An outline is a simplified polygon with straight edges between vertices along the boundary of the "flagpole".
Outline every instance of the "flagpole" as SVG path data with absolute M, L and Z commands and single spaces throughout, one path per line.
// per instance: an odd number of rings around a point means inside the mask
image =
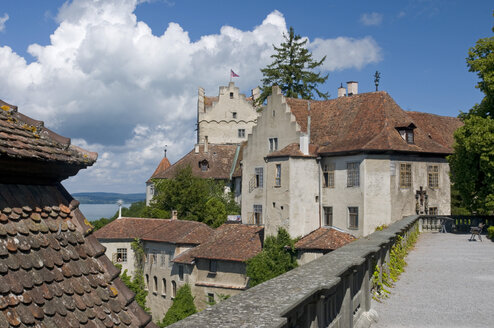
M 233 75 L 230 71 L 230 84 L 232 81 L 232 75 Z

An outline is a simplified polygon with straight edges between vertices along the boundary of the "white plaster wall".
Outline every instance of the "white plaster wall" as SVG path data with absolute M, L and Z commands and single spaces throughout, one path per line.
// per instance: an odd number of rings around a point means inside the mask
M 122 272 L 126 269 L 129 275 L 134 275 L 135 261 L 134 253 L 131 247 L 132 240 L 117 240 L 97 239 L 106 248 L 105 255 L 111 260 L 113 260 L 113 254 L 116 254 L 118 248 L 127 248 L 127 262 L 117 262 L 122 265 Z
M 199 143 L 203 143 L 206 135 L 208 138 L 208 142 L 217 144 L 228 143 L 239 143 L 247 139 L 247 135 L 252 132 L 252 128 L 256 123 L 258 114 L 252 104 L 247 101 L 244 95 L 239 93 L 239 88 L 235 87 L 234 83 L 230 82 L 228 86 L 219 88 L 218 102 L 213 102 L 212 106 L 205 106 L 200 91 L 198 105 L 198 116 L 199 130 L 198 128 Z M 245 129 L 245 137 L 241 138 L 238 137 L 238 129 Z M 237 113 L 236 118 L 233 118 L 233 112 Z M 230 93 L 233 93 L 233 99 L 230 98 Z
M 291 205 L 289 208 L 290 226 L 288 231 L 292 237 L 302 237 L 321 227 L 321 223 L 319 215 L 319 207 L 320 203 L 319 194 L 319 183 L 318 179 L 319 173 L 319 168 L 318 164 L 314 158 L 290 158 L 289 162 L 290 164 L 290 195 Z
M 216 301 L 218 301 L 218 294 L 228 295 L 232 296 L 242 292 L 241 288 L 246 288 L 248 281 L 246 274 L 246 264 L 242 262 L 226 261 L 221 261 L 217 260 L 217 270 L 216 274 L 209 274 L 209 259 L 196 259 L 195 272 L 195 283 L 192 287 L 192 293 L 195 298 L 194 302 L 198 309 L 204 309 L 207 305 L 207 296 L 209 292 L 215 294 Z M 210 286 L 201 286 L 196 284 L 207 284 Z M 226 288 L 226 286 L 230 286 L 235 288 Z
M 297 257 L 297 262 L 299 266 L 310 262 L 324 255 L 325 254 L 321 251 L 311 250 L 298 250 Z
M 153 321 L 161 320 L 164 316 L 166 312 L 172 304 L 173 299 L 172 290 L 172 281 L 176 281 L 177 290 L 186 283 L 193 283 L 190 278 L 192 271 L 192 267 L 188 265 L 174 263 L 173 258 L 177 256 L 182 252 L 190 248 L 190 246 L 183 246 L 177 247 L 173 244 L 167 243 L 144 241 L 144 247 L 147 252 L 146 261 L 144 268 L 144 276 L 146 281 L 146 274 L 149 278 L 147 302 L 147 306 L 151 309 L 151 313 L 153 317 Z M 179 273 L 179 265 L 184 265 L 184 275 L 183 280 L 180 280 Z M 163 286 L 162 279 L 166 279 L 166 294 Z M 151 258 L 153 253 L 157 254 L 155 263 Z M 154 284 L 154 277 L 156 277 L 158 284 L 156 290 Z M 162 266 L 162 256 L 166 260 Z
M 274 88 L 273 95 L 268 98 L 268 102 L 258 119 L 257 124 L 252 130 L 252 134 L 248 135 L 248 145 L 243 149 L 242 172 L 242 220 L 245 224 L 250 223 L 254 204 L 259 204 L 263 206 L 263 220 L 266 221 L 266 207 L 271 205 L 267 204 L 266 197 L 266 180 L 275 178 L 267 175 L 267 166 L 264 158 L 269 152 L 269 138 L 278 137 L 278 149 L 280 150 L 290 144 L 295 142 L 299 142 L 300 134 L 300 128 L 296 122 L 294 117 L 291 113 L 279 88 Z M 256 188 L 249 192 L 249 184 L 255 174 L 255 167 L 262 167 L 264 171 L 264 184 L 263 188 Z
M 364 216 L 365 211 L 364 200 L 364 187 L 366 182 L 365 171 L 366 164 L 364 155 L 356 155 L 352 156 L 323 157 L 321 163 L 322 166 L 334 163 L 335 167 L 335 188 L 322 188 L 322 206 L 333 206 L 333 225 L 350 233 L 356 236 L 363 236 L 365 219 Z M 360 186 L 356 187 L 347 187 L 347 162 L 360 162 Z M 358 207 L 359 219 L 359 225 L 358 229 L 349 229 L 349 220 L 348 207 Z

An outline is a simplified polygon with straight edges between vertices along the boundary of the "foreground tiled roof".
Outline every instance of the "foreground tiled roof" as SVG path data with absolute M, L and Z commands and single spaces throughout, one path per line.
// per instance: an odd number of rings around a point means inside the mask
M 60 183 L 50 185 L 0 184 L 0 327 L 155 327 L 150 318 L 134 301 L 134 295 L 118 278 L 119 272 L 104 254 L 105 250 L 91 233 L 91 227 L 78 208 L 78 202 L 72 199 Z
M 160 175 L 164 174 L 164 173 L 171 165 L 167 157 L 164 157 L 160 162 L 158 166 L 148 181 L 149 182 L 150 180 L 155 178 L 159 176 Z
M 213 234 L 213 230 L 205 224 L 200 222 L 182 220 L 160 219 L 138 218 L 121 218 L 114 221 L 95 232 L 96 239 L 130 239 L 139 238 L 143 240 L 151 241 L 164 242 L 176 244 L 191 244 L 196 245 L 202 243 L 210 238 Z
M 392 151 L 448 154 L 452 152 L 452 137 L 454 130 L 463 124 L 459 119 L 451 117 L 444 117 L 424 113 L 408 112 L 402 110 L 386 92 L 380 91 L 321 101 L 311 101 L 311 138 L 310 142 L 318 147 L 317 152 L 323 154 L 339 153 L 357 151 Z M 307 100 L 300 99 L 286 98 L 286 101 L 295 117 L 303 132 L 307 132 Z M 408 126 L 413 123 L 416 127 L 414 131 L 414 144 L 409 144 L 402 139 L 396 128 Z
M 92 165 L 98 157 L 96 153 L 86 151 L 71 144 L 70 139 L 63 137 L 44 127 L 44 123 L 33 119 L 18 112 L 17 107 L 6 103 L 0 100 L 0 160 L 8 157 L 12 165 L 5 165 L 0 168 L 3 176 L 9 176 L 11 180 L 19 182 L 20 177 L 29 177 L 40 180 L 55 180 L 60 181 L 72 175 L 76 174 L 79 169 Z
M 204 150 L 204 145 L 199 145 L 199 151 L 196 153 L 194 149 L 184 156 L 165 171 L 156 175 L 154 178 L 163 179 L 169 179 L 175 177 L 179 170 L 185 168 L 186 166 L 190 166 L 194 175 L 202 178 L 225 179 L 229 179 L 236 151 L 237 145 L 229 144 L 209 144 L 207 153 Z M 206 160 L 209 166 L 208 171 L 202 171 L 199 163 Z
M 214 235 L 208 240 L 195 248 L 191 249 L 174 259 L 175 262 L 182 263 L 188 263 L 195 258 L 200 258 L 221 260 L 230 261 L 244 262 L 258 254 L 262 249 L 263 231 L 263 227 L 238 224 L 224 224 L 215 230 Z
M 300 239 L 295 245 L 295 249 L 306 250 L 316 250 L 331 251 L 336 249 L 356 239 L 355 237 L 350 234 L 346 233 L 330 227 L 321 227 Z

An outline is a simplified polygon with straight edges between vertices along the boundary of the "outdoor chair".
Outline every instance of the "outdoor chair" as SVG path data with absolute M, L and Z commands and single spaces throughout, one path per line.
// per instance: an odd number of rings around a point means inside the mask
M 477 226 L 479 227 L 471 227 L 470 230 L 471 236 L 469 240 L 471 241 L 475 240 L 475 236 L 478 235 L 480 241 L 482 241 L 481 235 L 484 225 L 484 223 L 481 223 Z

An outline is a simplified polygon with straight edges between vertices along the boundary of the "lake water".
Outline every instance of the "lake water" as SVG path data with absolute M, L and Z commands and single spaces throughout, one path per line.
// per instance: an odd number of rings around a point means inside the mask
M 112 217 L 118 210 L 118 204 L 79 204 L 79 208 L 87 219 L 91 221 L 97 220 L 103 217 L 108 218 Z M 128 208 L 131 204 L 123 204 L 123 206 Z

